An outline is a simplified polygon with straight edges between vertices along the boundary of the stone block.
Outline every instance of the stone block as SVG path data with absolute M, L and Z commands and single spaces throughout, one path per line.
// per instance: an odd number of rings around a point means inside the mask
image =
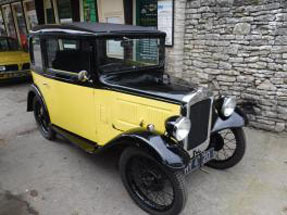
M 219 81 L 230 82 L 235 82 L 236 81 L 236 77 L 229 76 L 223 75 L 219 75 L 215 78 Z
M 251 25 L 248 23 L 239 23 L 237 24 L 236 24 L 234 29 L 233 32 L 234 34 L 239 35 L 247 35 L 249 34 L 251 29 Z
M 279 22 L 283 21 L 283 22 L 287 21 L 287 13 L 280 13 L 276 14 L 276 21 Z
M 249 83 L 254 81 L 255 78 L 253 76 L 247 75 L 242 75 L 237 77 L 237 81 L 241 82 L 245 82 Z
M 266 80 L 257 87 L 257 88 L 261 90 L 274 91 L 277 89 L 271 82 L 271 81 L 267 79 L 268 80 Z
M 226 69 L 230 70 L 232 67 L 233 66 L 229 63 L 225 62 L 220 61 L 222 62 L 219 62 L 219 69 Z
M 283 132 L 284 131 L 286 126 L 285 123 L 281 123 L 277 122 L 274 129 L 276 132 Z
M 231 63 L 241 63 L 245 60 L 244 59 L 243 57 L 231 57 L 231 59 L 230 57 L 228 61 Z
M 204 72 L 208 74 L 215 75 L 221 74 L 221 70 L 215 69 L 208 68 L 204 69 Z

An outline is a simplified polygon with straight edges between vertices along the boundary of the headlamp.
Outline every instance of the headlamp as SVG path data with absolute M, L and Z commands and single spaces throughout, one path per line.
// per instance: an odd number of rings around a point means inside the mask
M 181 141 L 185 139 L 188 135 L 190 131 L 191 126 L 191 122 L 190 121 L 187 117 L 176 116 L 169 118 L 166 122 L 166 129 L 169 135 L 173 136 L 177 141 Z
M 222 115 L 225 117 L 230 117 L 233 113 L 236 107 L 237 103 L 236 101 L 236 97 L 232 96 L 230 97 L 225 97 L 222 104 L 221 110 L 220 110 Z

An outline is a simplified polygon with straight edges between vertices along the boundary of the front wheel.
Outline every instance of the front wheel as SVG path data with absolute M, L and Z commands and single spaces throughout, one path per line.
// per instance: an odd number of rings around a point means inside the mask
M 245 153 L 246 147 L 246 141 L 244 132 L 242 128 L 233 128 L 231 129 L 225 129 L 216 133 L 212 134 L 210 142 L 210 147 L 214 147 L 215 151 L 215 158 L 206 164 L 208 166 L 212 168 L 219 169 L 226 169 L 234 166 L 241 161 Z
M 125 150 L 121 156 L 119 164 L 119 169 L 123 183 L 132 199 L 134 200 L 137 205 L 150 214 L 161 215 L 175 215 L 180 213 L 184 207 L 187 199 L 185 183 L 183 172 L 173 172 L 168 169 L 157 161 L 151 156 L 142 150 L 131 147 Z

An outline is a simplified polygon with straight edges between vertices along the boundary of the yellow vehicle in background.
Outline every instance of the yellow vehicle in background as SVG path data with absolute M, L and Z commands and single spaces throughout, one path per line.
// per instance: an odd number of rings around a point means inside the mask
M 18 78 L 24 78 L 25 79 L 30 77 L 30 71 L 29 54 L 20 48 L 17 41 L 15 39 L 8 37 L 0 37 L 0 81 L 13 79 Z

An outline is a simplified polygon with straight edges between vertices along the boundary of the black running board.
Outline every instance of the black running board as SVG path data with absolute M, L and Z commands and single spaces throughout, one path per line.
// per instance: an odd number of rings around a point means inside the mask
M 96 143 L 79 136 L 74 134 L 59 127 L 58 126 L 52 125 L 52 129 L 58 134 L 65 138 L 66 139 L 70 142 L 74 144 L 75 144 L 81 148 L 85 151 L 89 153 L 96 153 L 97 149 L 99 148 L 97 144 Z

